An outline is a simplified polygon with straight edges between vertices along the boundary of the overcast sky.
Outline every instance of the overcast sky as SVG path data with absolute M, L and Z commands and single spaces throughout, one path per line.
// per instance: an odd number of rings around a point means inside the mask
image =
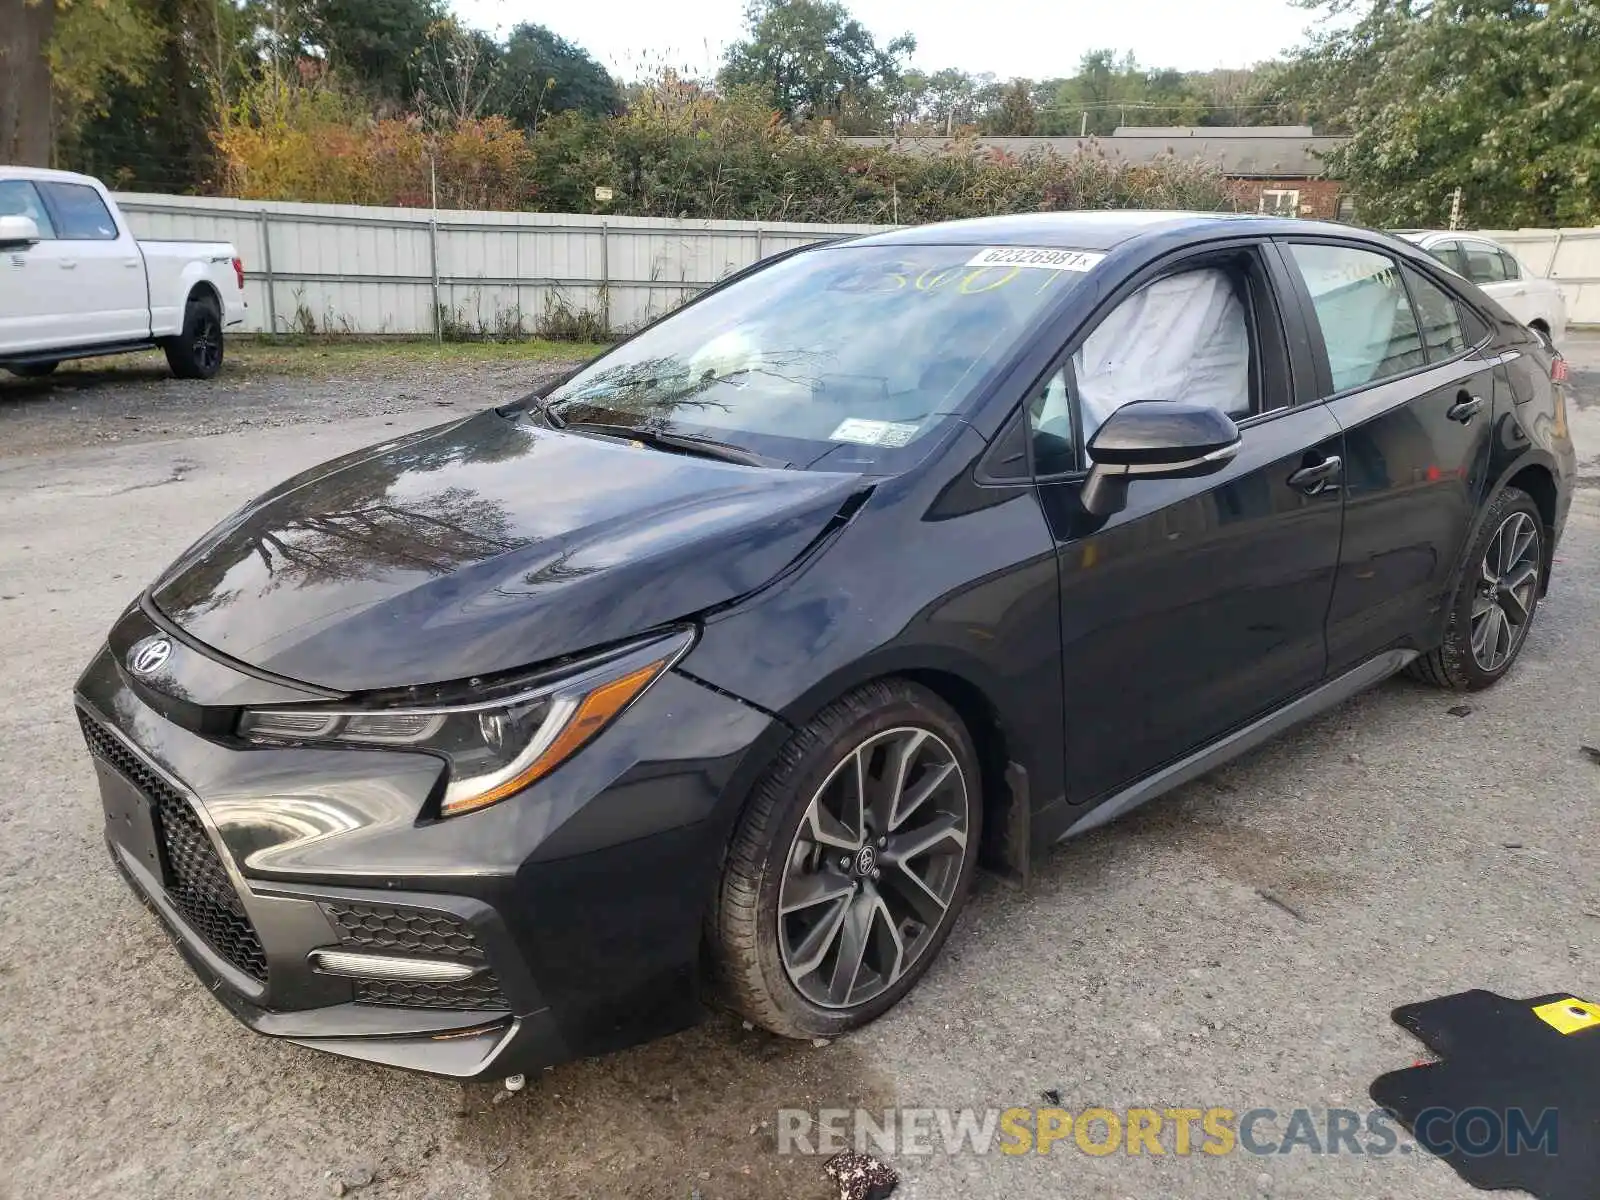
M 1069 75 L 1083 52 L 1101 47 L 1134 52 L 1142 65 L 1193 70 L 1246 65 L 1276 56 L 1298 42 L 1317 17 L 1285 0 L 1236 0 L 1220 5 L 1183 0 L 846 0 L 847 6 L 882 42 L 907 31 L 917 38 L 914 66 L 929 70 L 955 66 L 971 73 L 1038 78 Z M 723 46 L 741 35 L 744 0 L 584 0 L 556 5 L 529 0 L 453 0 L 453 7 L 470 24 L 503 33 L 521 20 L 540 24 L 585 48 L 620 78 L 633 79 L 662 63 L 707 76 L 715 71 Z

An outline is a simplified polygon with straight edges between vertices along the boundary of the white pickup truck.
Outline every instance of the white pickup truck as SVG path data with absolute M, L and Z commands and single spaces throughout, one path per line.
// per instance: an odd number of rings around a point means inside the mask
M 67 172 L 0 165 L 0 365 L 17 375 L 38 376 L 52 372 L 61 361 L 161 346 L 175 375 L 187 378 L 211 378 L 223 364 L 223 329 L 243 322 L 246 309 L 243 265 L 231 243 L 136 241 L 111 195 L 97 179 Z

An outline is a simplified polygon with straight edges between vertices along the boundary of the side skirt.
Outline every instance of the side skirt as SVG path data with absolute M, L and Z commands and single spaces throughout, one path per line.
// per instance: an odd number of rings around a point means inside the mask
M 129 353 L 157 347 L 158 341 L 154 337 L 127 341 L 89 345 L 83 345 L 42 351 L 34 350 L 0 359 L 0 367 L 12 365 L 25 366 L 47 362 L 56 362 Z
M 1332 708 L 1399 671 L 1419 655 L 1416 650 L 1394 649 L 1377 656 L 1232 733 L 1108 797 L 1067 828 L 1056 841 L 1063 841 L 1101 826 L 1269 740 L 1290 727 Z

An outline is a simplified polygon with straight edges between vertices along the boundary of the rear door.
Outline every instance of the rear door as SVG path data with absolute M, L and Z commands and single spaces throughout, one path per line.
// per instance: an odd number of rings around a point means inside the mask
M 1495 392 L 1494 368 L 1476 352 L 1486 331 L 1473 313 L 1452 296 L 1443 282 L 1367 245 L 1295 239 L 1284 244 L 1285 257 L 1295 269 L 1314 335 L 1320 389 L 1344 432 L 1346 498 L 1343 541 L 1328 623 L 1329 671 L 1336 674 L 1390 647 L 1428 648 L 1437 642 L 1455 573 L 1486 486 Z
M 131 232 L 122 226 L 97 188 L 81 183 L 43 181 L 38 185 L 56 227 L 59 246 L 56 263 L 71 292 L 76 322 L 82 336 L 73 340 L 93 344 L 132 341 L 148 338 L 150 332 L 148 298 L 143 261 Z
M 1340 429 L 1324 405 L 1298 404 L 1289 339 L 1305 337 L 1297 316 L 1279 303 L 1282 268 L 1268 247 L 1244 241 L 1166 266 L 1152 282 L 1137 281 L 1041 384 L 1029 409 L 1040 496 L 1057 543 L 1061 601 L 1066 758 L 1070 800 L 1085 803 L 1141 777 L 1318 684 L 1325 675 L 1324 623 L 1338 559 L 1341 520 Z M 1242 450 L 1222 472 L 1202 478 L 1135 481 L 1125 509 L 1105 520 L 1086 516 L 1080 502 L 1086 459 L 1081 448 L 1121 402 L 1162 399 L 1206 401 L 1230 413 L 1240 425 Z

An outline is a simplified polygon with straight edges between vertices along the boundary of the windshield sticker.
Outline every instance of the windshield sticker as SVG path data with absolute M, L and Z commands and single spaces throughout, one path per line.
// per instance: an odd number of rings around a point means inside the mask
M 1105 253 L 1023 247 L 996 247 L 984 249 L 967 262 L 968 267 L 1014 267 L 1035 268 L 1059 271 L 1089 272 L 1104 259 Z
M 829 440 L 890 448 L 904 447 L 916 436 L 919 426 L 914 423 L 897 423 L 870 419 L 850 418 L 841 422 L 831 433 Z

